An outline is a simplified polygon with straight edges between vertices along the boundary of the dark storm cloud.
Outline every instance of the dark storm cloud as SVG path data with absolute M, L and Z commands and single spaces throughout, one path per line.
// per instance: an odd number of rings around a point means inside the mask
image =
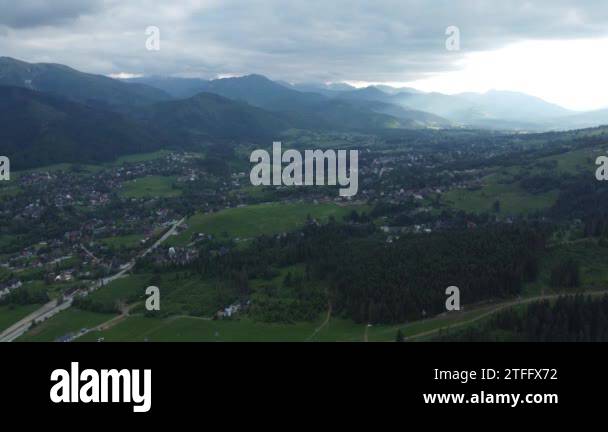
M 102 5 L 102 1 L 94 0 L 13 0 L 0 0 L 0 25 L 4 25 L 15 28 L 36 27 L 40 26 L 64 24 L 84 14 L 88 14 L 98 11 Z
M 608 35 L 608 3 L 597 1 L 457 1 L 381 0 L 367 1 L 345 0 L 190 0 L 157 1 L 136 0 L 88 2 L 66 1 L 26 1 L 18 4 L 0 0 L 4 14 L 0 21 L 9 27 L 8 32 L 0 33 L 0 52 L 30 61 L 53 61 L 66 63 L 85 70 L 103 73 L 178 74 L 210 77 L 219 74 L 261 73 L 274 78 L 295 81 L 324 80 L 407 81 L 423 77 L 430 73 L 454 69 L 464 54 L 475 51 L 496 49 L 510 43 L 528 39 L 561 39 L 599 37 Z M 161 50 L 153 53 L 145 50 L 145 28 L 151 24 L 161 29 Z M 461 52 L 445 51 L 445 28 L 452 25 L 459 26 L 461 33 Z

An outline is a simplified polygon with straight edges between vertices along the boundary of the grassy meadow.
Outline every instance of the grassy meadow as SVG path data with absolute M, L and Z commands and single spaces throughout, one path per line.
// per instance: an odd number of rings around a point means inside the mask
M 157 176 L 147 176 L 124 182 L 121 195 L 126 198 L 147 198 L 151 197 L 164 198 L 175 197 L 181 195 L 181 190 L 174 187 L 175 181 L 175 177 Z
M 332 203 L 268 203 L 222 210 L 216 213 L 196 214 L 187 221 L 188 228 L 178 236 L 168 239 L 167 244 L 174 245 L 186 245 L 194 233 L 201 233 L 230 237 L 249 238 L 265 234 L 272 234 L 290 231 L 304 225 L 308 215 L 314 218 L 326 221 L 332 216 L 338 221 L 354 209 L 360 210 L 360 207 L 352 206 L 343 206 Z

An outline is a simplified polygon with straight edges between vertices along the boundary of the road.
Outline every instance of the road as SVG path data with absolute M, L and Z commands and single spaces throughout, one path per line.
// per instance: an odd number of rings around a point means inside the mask
M 99 261 L 97 257 L 95 257 L 82 243 L 81 245 L 81 249 L 95 261 Z
M 113 275 L 95 282 L 84 292 L 78 291 L 65 298 L 63 302 L 59 303 L 55 300 L 50 301 L 37 310 L 12 325 L 0 334 L 0 342 L 9 342 L 13 341 L 28 331 L 34 321 L 43 321 L 72 306 L 73 299 L 76 294 L 82 294 L 86 295 L 107 284 L 123 276 L 133 268 L 137 257 L 122 266 L 120 271 Z M 177 228 L 186 220 L 183 218 L 177 222 L 162 236 L 152 245 L 142 253 L 138 257 L 144 257 L 165 241 L 176 232 Z
M 140 256 L 145 256 L 168 238 L 174 234 L 179 226 L 184 222 L 186 218 L 182 218 L 181 220 L 177 222 L 160 238 L 149 248 Z
M 14 340 L 26 332 L 31 326 L 34 321 L 39 321 L 47 319 L 60 312 L 70 307 L 73 301 L 73 297 L 68 297 L 61 303 L 59 305 L 57 300 L 53 300 L 47 303 L 37 310 L 12 325 L 0 334 L 0 342 L 9 342 Z

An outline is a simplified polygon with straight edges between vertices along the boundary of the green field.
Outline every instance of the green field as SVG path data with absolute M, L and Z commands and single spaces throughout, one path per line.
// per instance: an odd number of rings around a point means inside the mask
M 600 246 L 595 239 L 582 239 L 575 241 L 551 246 L 541 260 L 540 273 L 537 281 L 526 285 L 524 291 L 525 295 L 538 295 L 542 293 L 547 294 L 555 292 L 550 286 L 550 279 L 551 269 L 561 261 L 569 258 L 573 259 L 580 264 L 580 270 L 581 286 L 590 291 L 603 290 L 608 288 L 608 268 L 606 264 L 608 261 L 608 247 Z M 559 289 L 560 292 L 564 290 Z
M 0 306 L 0 332 L 6 329 L 16 322 L 38 309 L 42 305 L 36 304 L 28 305 Z
M 517 183 L 506 184 L 501 182 L 503 176 L 497 174 L 493 174 L 484 178 L 484 184 L 482 188 L 478 190 L 458 189 L 452 189 L 443 195 L 443 201 L 457 209 L 460 210 L 478 213 L 485 212 L 492 212 L 492 207 L 496 199 L 500 201 L 500 214 L 505 215 L 525 214 L 545 209 L 553 205 L 557 199 L 559 191 L 555 190 L 540 194 L 531 194 L 522 189 Z
M 175 316 L 167 318 L 149 318 L 138 315 L 133 315 L 111 328 L 100 332 L 91 332 L 77 339 L 79 341 L 95 341 L 102 336 L 105 341 L 135 341 L 166 342 L 171 341 L 194 342 L 207 342 L 211 341 L 226 342 L 234 341 L 255 342 L 270 342 L 274 341 L 293 342 L 363 342 L 366 324 L 358 324 L 346 319 L 332 318 L 322 327 L 322 317 L 314 322 L 306 322 L 291 324 L 272 324 L 255 322 L 245 318 L 234 320 L 214 320 L 185 316 Z M 394 342 L 399 327 L 406 337 L 432 330 L 460 325 L 459 329 L 466 327 L 468 322 L 492 310 L 495 306 L 489 306 L 472 311 L 452 314 L 432 319 L 418 321 L 402 325 L 374 325 L 368 328 L 368 342 Z
M 160 150 L 155 152 L 134 154 L 119 157 L 116 161 L 109 163 L 108 165 L 118 166 L 124 163 L 131 163 L 144 162 L 158 159 L 163 158 L 171 154 L 171 152 L 167 150 Z
M 111 319 L 115 315 L 109 314 L 103 314 L 85 311 L 80 310 L 72 307 L 33 327 L 24 335 L 17 339 L 17 341 L 34 342 L 46 341 L 50 342 L 54 341 L 60 337 L 71 333 L 75 333 L 84 328 L 91 328 Z
M 606 151 L 602 148 L 584 148 L 557 155 L 539 159 L 540 162 L 549 161 L 554 161 L 557 163 L 556 170 L 559 173 L 567 173 L 571 174 L 584 173 L 593 173 L 597 167 L 595 163 L 596 158 L 601 155 L 606 155 Z
M 332 203 L 269 203 L 236 208 L 226 209 L 216 213 L 204 214 L 196 214 L 187 221 L 188 227 L 183 233 L 167 240 L 167 244 L 174 245 L 186 245 L 194 233 L 200 233 L 211 234 L 215 236 L 222 236 L 226 234 L 230 237 L 248 238 L 266 234 L 272 234 L 294 230 L 306 222 L 307 215 L 325 221 L 332 215 L 338 222 L 354 209 L 361 210 L 359 206 L 342 206 Z
M 360 342 L 365 340 L 365 332 L 369 342 L 394 342 L 398 328 L 406 338 L 416 336 L 413 340 L 426 340 L 441 334 L 437 332 L 427 335 L 420 334 L 442 328 L 441 332 L 459 330 L 482 323 L 499 310 L 504 310 L 499 303 L 489 303 L 465 311 L 447 314 L 432 318 L 399 325 L 373 325 L 366 329 L 366 325 L 358 324 L 346 319 L 332 318 L 324 324 L 325 314 L 314 322 L 304 322 L 292 324 L 258 323 L 245 317 L 233 320 L 213 320 L 206 318 L 187 316 L 173 316 L 166 318 L 151 318 L 136 314 L 103 331 L 90 332 L 78 338 L 77 341 L 95 341 L 102 337 L 106 341 L 121 342 L 128 341 L 139 342 L 143 341 L 158 342 L 182 341 L 187 342 L 228 342 L 232 341 L 261 342 L 283 341 L 288 342 L 302 342 L 306 341 L 321 342 Z M 56 316 L 35 328 L 19 339 L 19 341 L 52 341 L 65 334 L 77 331 L 84 327 L 91 328 L 112 318 L 112 315 L 84 312 L 73 308 Z M 525 305 L 514 305 L 517 309 Z
M 397 325 L 374 325 L 368 329 L 368 340 L 373 342 L 384 341 L 395 341 L 397 332 L 400 329 L 405 337 L 409 337 L 426 332 L 441 328 L 447 328 L 451 326 L 461 325 L 482 315 L 495 309 L 494 305 L 479 307 L 469 311 L 463 311 L 450 313 L 446 313 L 442 315 L 424 320 L 420 320 L 405 324 Z
M 363 341 L 365 325 L 361 324 L 357 324 L 350 320 L 335 318 L 328 320 L 330 321 L 311 337 L 306 339 L 313 342 L 333 342 L 337 341 L 346 342 L 359 342 Z
M 168 272 L 156 275 L 154 281 L 151 274 L 131 274 L 116 280 L 92 293 L 88 297 L 92 302 L 99 303 L 111 308 L 120 303 L 124 304 L 136 302 L 144 298 L 145 288 L 151 285 L 155 285 L 159 287 L 161 294 L 161 310 L 163 314 L 174 315 L 189 315 L 210 317 L 221 308 L 237 300 L 237 293 L 232 293 L 230 289 L 211 280 L 203 280 L 197 275 L 190 276 L 186 273 Z
M 90 332 L 77 340 L 82 341 L 94 341 L 101 337 L 108 341 L 194 341 L 305 341 L 310 339 L 321 321 L 317 322 L 290 324 L 271 324 L 257 323 L 246 319 L 236 320 L 220 320 L 216 321 L 193 317 L 172 317 L 164 319 L 148 318 L 141 316 L 132 316 L 104 332 Z M 346 322 L 336 321 L 336 326 L 328 328 L 327 332 L 320 331 L 314 340 L 340 340 L 332 337 L 340 335 L 336 332 L 342 327 L 349 328 L 349 340 L 357 330 L 362 336 L 363 332 L 362 327 L 350 323 L 350 329 Z M 354 331 L 352 327 L 359 328 Z
M 138 178 L 124 183 L 121 195 L 126 198 L 163 198 L 179 196 L 181 194 L 181 190 L 173 187 L 175 183 L 175 177 L 157 176 L 145 176 L 147 177 Z
M 11 171 L 11 181 L 14 173 L 17 177 L 15 179 L 20 175 L 35 172 L 50 172 L 64 170 L 62 171 L 68 170 L 75 166 L 77 166 L 89 172 L 94 172 L 99 170 L 106 166 L 119 166 L 125 163 L 143 162 L 158 159 L 166 156 L 172 153 L 170 150 L 160 150 L 155 152 L 141 153 L 122 156 L 111 162 L 101 163 L 93 165 L 88 164 L 61 163 L 23 170 Z
M 87 296 L 93 301 L 97 301 L 105 303 L 114 304 L 118 302 L 130 302 L 134 301 L 144 294 L 145 288 L 149 285 L 150 275 L 144 274 L 138 274 L 134 275 L 131 275 L 117 279 L 107 285 L 100 288 Z
M 144 234 L 130 234 L 128 235 L 109 237 L 101 239 L 100 238 L 100 242 L 112 248 L 122 248 L 120 247 L 129 248 L 135 248 L 140 245 L 140 241 L 144 238 Z
M 174 315 L 189 315 L 210 317 L 221 308 L 232 303 L 237 300 L 238 296 L 229 287 L 221 285 L 217 282 L 209 280 L 203 280 L 197 276 L 188 277 L 184 274 L 172 273 L 164 273 L 158 284 L 162 297 L 162 312 Z
M 493 203 L 499 199 L 501 209 L 500 214 L 504 215 L 527 214 L 532 212 L 549 208 L 556 202 L 559 192 L 557 188 L 544 193 L 532 194 L 522 188 L 517 180 L 523 176 L 543 175 L 586 174 L 593 175 L 596 169 L 595 160 L 600 155 L 606 155 L 606 150 L 602 147 L 579 149 L 551 156 L 539 158 L 524 165 L 519 165 L 497 170 L 483 178 L 483 186 L 478 190 L 458 189 L 452 189 L 443 195 L 444 202 L 459 210 L 474 212 L 492 212 Z
M 147 318 L 140 315 L 133 315 L 110 329 L 100 332 L 91 332 L 81 337 L 77 341 L 95 341 L 102 336 L 105 341 L 114 341 L 118 342 L 133 341 L 168 342 L 172 341 L 193 342 L 298 342 L 313 341 L 317 342 L 328 341 L 362 341 L 365 327 L 361 324 L 356 324 L 348 320 L 333 318 L 316 333 L 316 329 L 324 322 L 322 318 L 314 322 L 307 322 L 292 324 L 271 324 L 254 322 L 245 318 L 237 320 L 212 320 L 193 317 Z M 395 340 L 393 335 L 387 340 Z

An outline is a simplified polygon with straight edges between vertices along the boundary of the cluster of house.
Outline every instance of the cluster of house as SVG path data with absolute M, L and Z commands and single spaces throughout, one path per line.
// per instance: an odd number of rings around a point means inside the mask
M 170 247 L 168 251 L 168 259 L 173 263 L 179 265 L 186 265 L 190 263 L 196 259 L 199 255 L 197 250 L 193 248 Z
M 191 168 L 190 168 L 182 175 L 177 177 L 177 179 L 176 179 L 178 183 L 191 182 L 198 180 L 199 176 L 199 173 L 195 170 Z
M 174 246 L 167 248 L 159 247 L 154 250 L 148 255 L 153 261 L 155 265 L 163 266 L 164 265 L 173 265 L 184 266 L 191 263 L 198 258 L 199 254 L 198 250 L 192 247 L 181 247 Z
M 73 270 L 67 270 L 61 272 L 55 276 L 53 280 L 56 282 L 69 282 L 73 280 L 74 279 Z
M 17 219 L 21 218 L 22 219 L 39 219 L 42 214 L 45 208 L 37 201 L 29 204 L 25 207 L 22 210 L 16 217 Z
M 94 216 L 78 221 L 78 225 L 67 225 L 59 235 L 28 246 L 18 244 L 19 248 L 5 257 L 3 266 L 12 271 L 49 268 L 43 277 L 49 282 L 69 282 L 104 267 L 113 268 L 124 261 L 124 257 L 116 258 L 105 242 L 96 240 L 127 235 L 136 232 L 150 240 L 158 234 L 159 228 L 171 225 L 178 215 L 171 207 L 159 208 L 126 205 L 113 212 L 96 212 Z M 8 198 L 0 211 L 1 220 L 13 223 L 28 223 L 33 227 L 49 208 L 53 207 L 59 211 L 68 206 L 96 206 L 108 203 L 112 197 L 112 191 L 117 191 L 125 180 L 151 174 L 160 175 L 183 175 L 196 180 L 197 173 L 190 167 L 183 164 L 187 158 L 181 155 L 169 155 L 158 160 L 124 164 L 116 167 L 108 167 L 82 175 L 82 170 L 74 169 L 35 171 L 24 173 L 18 177 L 19 187 L 25 192 Z M 196 258 L 196 254 L 191 250 L 176 249 L 172 260 L 186 264 Z M 73 256 L 81 257 L 78 261 L 82 266 L 69 268 L 57 265 L 60 261 Z M 10 281 L 0 286 L 0 291 L 5 294 L 20 285 L 20 281 Z M 89 261 L 94 264 L 93 269 L 88 268 Z
M 223 319 L 232 318 L 236 314 L 245 309 L 251 303 L 248 301 L 244 304 L 238 302 L 230 305 L 216 312 L 214 319 Z
M 3 266 L 12 271 L 28 268 L 31 269 L 41 268 L 48 264 L 56 264 L 64 260 L 69 258 L 69 248 L 66 248 L 61 240 L 53 240 L 48 242 L 43 242 L 27 247 L 12 255 L 5 262 Z
M 16 279 L 12 279 L 0 284 L 0 298 L 5 297 L 3 296 L 7 295 L 14 290 L 21 287 L 22 286 L 22 282 L 20 280 Z

